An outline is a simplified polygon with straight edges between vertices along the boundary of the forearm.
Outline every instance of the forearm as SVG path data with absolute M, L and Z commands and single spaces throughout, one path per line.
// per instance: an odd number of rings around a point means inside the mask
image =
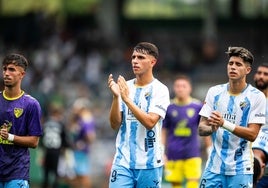
M 198 131 L 199 131 L 199 135 L 202 136 L 208 136 L 212 134 L 213 132 L 212 128 L 213 127 L 202 124 L 199 124 Z
M 259 130 L 261 126 L 260 124 L 251 124 L 246 127 L 241 126 L 233 124 L 233 126 L 234 126 L 232 131 L 225 128 L 225 125 L 227 121 L 225 119 L 225 122 L 222 127 L 229 131 L 230 132 L 231 132 L 237 136 L 241 138 L 243 138 L 252 142 L 255 140 L 258 134 Z M 230 122 L 229 124 L 231 124 Z
M 153 128 L 159 119 L 159 116 L 157 115 L 153 115 L 144 111 L 138 107 L 138 106 L 134 104 L 134 102 L 129 99 L 124 101 L 128 107 L 129 109 L 140 123 L 147 129 L 149 129 L 149 130 Z
M 118 97 L 114 97 L 112 103 L 109 117 L 110 123 L 112 129 L 118 129 L 120 126 L 122 121 L 122 117 L 119 106 L 119 99 Z
M 13 142 L 15 145 L 24 146 L 22 147 L 36 148 L 38 145 L 39 141 L 39 137 L 35 136 L 22 136 L 14 135 L 14 139 Z
M 167 133 L 167 129 L 166 128 L 162 128 L 162 130 L 161 137 L 162 135 L 161 140 L 163 145 L 166 146 Z

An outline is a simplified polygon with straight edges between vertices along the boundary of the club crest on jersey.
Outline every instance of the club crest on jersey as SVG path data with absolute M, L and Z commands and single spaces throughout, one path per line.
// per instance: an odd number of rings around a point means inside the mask
M 151 93 L 150 92 L 146 92 L 144 95 L 144 96 L 146 99 L 147 101 L 151 95 Z
M 23 113 L 23 109 L 21 108 L 14 108 L 14 114 L 16 118 L 19 118 Z
M 245 100 L 244 102 L 240 102 L 240 107 L 242 110 L 246 108 L 248 105 L 248 104 Z

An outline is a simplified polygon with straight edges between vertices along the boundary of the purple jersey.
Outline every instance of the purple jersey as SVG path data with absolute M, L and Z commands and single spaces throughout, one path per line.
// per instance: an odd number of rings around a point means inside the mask
M 95 121 L 93 117 L 92 118 L 84 119 L 80 118 L 78 122 L 79 126 L 76 130 L 75 132 L 71 132 L 71 138 L 73 139 L 72 142 L 74 142 L 75 147 L 72 149 L 82 151 L 86 153 L 88 153 L 90 149 L 90 146 L 86 140 L 86 138 L 85 140 L 87 134 L 94 133 L 95 131 Z M 76 147 L 79 145 L 79 148 Z M 81 147 L 82 146 L 84 147 Z
M 27 136 L 25 135 L 34 136 L 42 136 L 41 117 L 41 108 L 37 100 L 29 95 L 23 93 L 20 97 L 14 98 L 7 98 L 3 96 L 3 92 L 0 92 L 0 125 L 2 129 L 3 124 L 6 123 L 8 127 L 9 133 L 20 136 Z M 30 150 L 26 147 L 22 147 L 15 145 L 11 142 L 7 140 L 2 140 L 0 137 L 0 182 L 7 181 L 16 179 L 20 179 L 29 180 L 30 158 Z
M 166 146 L 168 159 L 171 160 L 185 159 L 193 157 L 200 157 L 200 142 L 197 131 L 198 131 L 198 126 L 200 117 L 199 112 L 202 106 L 201 101 L 192 98 L 188 104 L 178 104 L 175 99 L 172 102 L 169 106 L 167 110 L 166 116 L 163 123 L 163 127 L 167 129 L 167 141 Z

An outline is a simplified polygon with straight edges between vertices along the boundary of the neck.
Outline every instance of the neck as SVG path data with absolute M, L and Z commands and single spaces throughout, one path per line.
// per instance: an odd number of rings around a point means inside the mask
M 232 94 L 238 94 L 242 92 L 247 86 L 247 83 L 245 82 L 229 82 L 229 92 Z
M 8 88 L 6 86 L 3 92 L 3 95 L 8 98 L 15 98 L 20 96 L 23 92 L 20 88 L 18 89 L 12 88 Z
M 186 104 L 190 103 L 191 99 L 191 97 L 181 98 L 176 97 L 175 100 L 178 104 Z
M 268 97 L 268 88 L 265 89 L 261 91 L 265 94 L 266 98 Z
M 136 76 L 136 79 L 135 84 L 139 86 L 144 86 L 152 82 L 154 79 L 153 75 L 149 76 L 146 76 L 148 77 L 142 76 Z

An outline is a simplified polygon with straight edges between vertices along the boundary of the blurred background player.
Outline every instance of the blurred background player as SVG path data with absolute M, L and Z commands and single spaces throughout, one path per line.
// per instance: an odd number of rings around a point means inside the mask
M 254 172 L 254 184 L 256 184 L 256 188 L 264 188 L 268 187 L 268 176 L 265 172 L 265 170 L 267 174 L 268 170 L 268 167 L 266 166 L 268 161 L 268 108 L 268 99 L 267 101 L 268 93 L 268 63 L 266 63 L 258 66 L 256 73 L 254 74 L 254 78 L 255 86 L 265 94 L 266 98 L 266 123 L 262 126 L 260 131 L 256 139 L 253 143 L 253 146 L 252 146 L 254 154 L 255 159 Z
M 68 127 L 68 131 L 71 147 L 73 151 L 74 157 L 75 169 L 75 178 L 71 182 L 73 188 L 90 188 L 91 186 L 90 174 L 91 170 L 90 165 L 90 149 L 91 145 L 96 138 L 95 125 L 95 119 L 91 111 L 90 107 L 90 101 L 86 98 L 78 98 L 73 104 L 71 113 L 69 116 L 70 118 Z
M 44 122 L 43 127 L 44 133 L 42 139 L 42 145 L 44 149 L 44 160 L 43 165 L 44 175 L 42 188 L 46 188 L 50 187 L 50 182 L 52 182 L 52 187 L 57 188 L 59 185 L 59 179 L 58 168 L 59 158 L 61 154 L 68 145 L 67 139 L 66 136 L 66 129 L 63 118 L 64 118 L 64 114 L 63 107 L 59 104 L 55 103 L 51 103 L 48 111 L 49 115 L 47 120 Z M 51 181 L 50 176 L 54 179 Z
M 173 188 L 182 188 L 185 182 L 186 188 L 197 188 L 199 184 L 199 179 L 201 175 L 201 168 L 202 164 L 200 148 L 200 138 L 198 134 L 198 124 L 200 119 L 199 112 L 202 106 L 201 101 L 192 97 L 191 98 L 192 86 L 191 81 L 189 77 L 185 75 L 178 75 L 174 81 L 173 88 L 175 96 L 172 100 L 167 110 L 167 113 L 163 123 L 162 135 L 163 143 L 166 149 L 166 154 L 167 160 L 165 166 L 164 174 L 165 180 L 171 183 Z

